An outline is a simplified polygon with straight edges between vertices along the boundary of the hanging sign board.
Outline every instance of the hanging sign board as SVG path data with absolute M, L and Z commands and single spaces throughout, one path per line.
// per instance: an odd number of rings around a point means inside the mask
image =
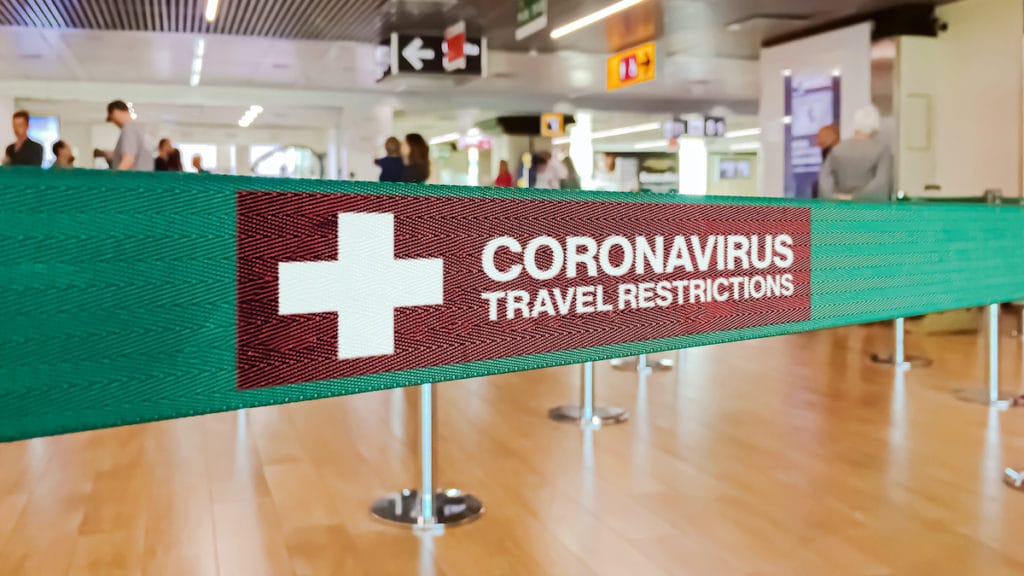
M 548 0 L 518 0 L 517 19 L 517 27 L 515 31 L 515 38 L 517 41 L 522 40 L 546 28 L 548 24 Z
M 607 59 L 606 76 L 606 87 L 610 91 L 653 80 L 656 75 L 656 46 L 653 41 L 618 53 Z
M 565 132 L 565 118 L 563 114 L 557 113 L 543 113 L 540 118 L 541 124 L 540 133 L 542 137 L 555 138 L 564 136 Z
M 378 47 L 376 57 L 378 65 L 378 81 L 399 74 L 444 74 L 486 77 L 487 45 L 486 38 L 469 38 L 463 33 L 454 35 L 455 42 L 453 46 L 455 51 L 452 63 L 448 63 L 448 44 L 444 36 L 408 35 L 393 33 L 387 42 Z M 461 57 L 456 56 L 461 42 Z M 464 60 L 464 66 L 460 63 Z

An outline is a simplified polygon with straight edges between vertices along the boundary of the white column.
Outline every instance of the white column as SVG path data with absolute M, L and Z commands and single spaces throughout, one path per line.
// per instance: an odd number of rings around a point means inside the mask
M 334 180 L 341 179 L 342 175 L 340 172 L 340 150 L 341 146 L 340 141 L 340 119 L 327 129 L 326 140 L 325 179 Z
M 590 113 L 580 112 L 575 115 L 575 125 L 571 128 L 570 137 L 570 148 L 569 153 L 575 168 L 580 178 L 580 184 L 583 190 L 593 190 L 594 154 L 592 140 L 592 118 Z
M 214 172 L 220 174 L 234 174 L 237 161 L 233 150 L 234 144 L 221 143 L 217 145 L 217 164 Z
M 704 139 L 683 137 L 679 141 L 679 193 L 687 195 L 706 195 L 708 182 L 708 153 Z
M 346 109 L 341 126 L 339 163 L 341 168 L 341 178 L 348 179 L 351 172 L 356 180 L 376 181 L 379 177 L 379 170 L 372 160 L 384 154 L 383 144 L 389 136 L 404 137 L 393 133 L 394 128 L 393 123 L 394 110 L 390 106 L 380 105 L 369 111 Z

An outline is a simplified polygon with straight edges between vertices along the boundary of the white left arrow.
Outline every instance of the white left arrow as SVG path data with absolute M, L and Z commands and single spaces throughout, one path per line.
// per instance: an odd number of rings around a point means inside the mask
M 422 38 L 416 37 L 405 46 L 400 53 L 413 67 L 417 71 L 423 69 L 423 60 L 433 60 L 435 57 L 435 51 L 430 48 L 424 48 Z

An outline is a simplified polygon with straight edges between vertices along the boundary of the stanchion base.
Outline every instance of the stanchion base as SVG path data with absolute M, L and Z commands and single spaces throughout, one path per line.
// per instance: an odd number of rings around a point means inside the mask
M 614 359 L 609 361 L 610 366 L 615 370 L 624 371 L 637 371 L 639 366 L 638 358 L 624 358 Z M 668 358 L 662 358 L 648 364 L 648 368 L 653 371 L 671 371 L 675 366 L 675 361 Z
M 601 425 L 616 424 L 626 422 L 629 416 L 625 410 L 615 407 L 595 407 L 593 411 L 593 421 L 589 424 L 594 425 Z M 578 405 L 564 405 L 550 409 L 548 413 L 549 418 L 557 422 L 583 424 L 588 424 L 583 419 L 582 412 L 583 413 L 582 407 Z
M 1004 483 L 1014 489 L 1024 491 L 1024 469 L 1019 471 L 1008 468 L 1004 471 Z
M 472 521 L 480 517 L 484 513 L 484 508 L 480 500 L 474 496 L 455 489 L 436 492 L 434 496 L 434 518 L 432 524 L 425 523 L 420 510 L 420 503 L 418 491 L 414 489 L 407 489 L 396 493 L 392 493 L 378 500 L 372 505 L 371 512 L 377 518 L 392 523 L 411 526 L 415 529 L 429 530 L 441 526 L 451 526 Z
M 979 388 L 977 389 L 961 390 L 957 390 L 955 395 L 958 400 L 965 402 L 984 405 L 1001 409 L 1009 408 L 1015 396 L 1000 392 L 996 400 L 993 402 L 990 397 L 989 390 Z
M 930 358 L 914 355 L 908 355 L 904 357 L 904 366 L 912 368 L 925 368 L 931 366 L 933 362 Z M 880 364 L 894 365 L 894 354 L 885 354 L 873 353 L 870 357 L 872 362 Z

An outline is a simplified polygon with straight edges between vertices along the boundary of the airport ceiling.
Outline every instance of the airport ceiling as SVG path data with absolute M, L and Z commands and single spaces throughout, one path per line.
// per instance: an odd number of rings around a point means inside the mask
M 602 54 L 656 37 L 661 38 L 670 53 L 700 53 L 735 58 L 756 58 L 762 40 L 827 21 L 908 3 L 898 0 L 647 0 L 604 22 L 555 42 L 542 32 L 520 42 L 514 40 L 517 0 L 220 0 L 217 19 L 211 24 L 203 18 L 207 0 L 0 0 L 0 26 L 20 26 L 59 29 L 127 30 L 151 32 L 205 33 L 290 39 L 376 42 L 392 31 L 438 34 L 448 24 L 464 18 L 471 35 L 485 34 L 493 49 L 546 52 L 565 49 Z M 609 4 L 609 0 L 549 0 L 550 27 L 573 20 Z M 738 22 L 742 25 L 730 33 L 725 26 Z

